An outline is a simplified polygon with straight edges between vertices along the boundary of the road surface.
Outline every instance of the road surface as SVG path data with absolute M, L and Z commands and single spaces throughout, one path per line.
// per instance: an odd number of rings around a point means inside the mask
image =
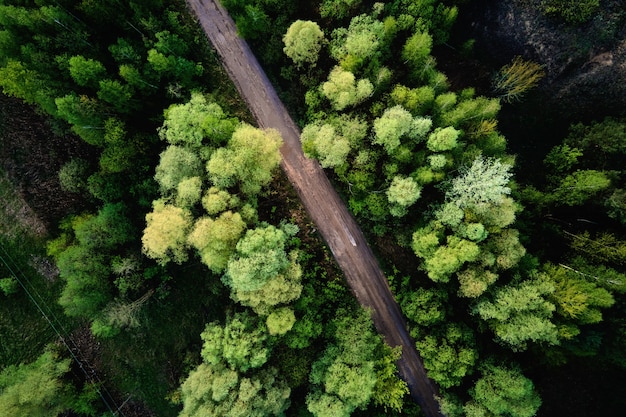
M 217 51 L 226 70 L 261 128 L 272 128 L 279 131 L 284 142 L 281 148 L 282 159 L 281 166 L 301 199 L 305 208 L 328 245 L 359 302 L 372 310 L 372 319 L 378 331 L 390 346 L 402 345 L 402 356 L 398 363 L 399 375 L 407 382 L 412 396 L 420 406 L 427 417 L 441 416 L 436 398 L 437 389 L 434 383 L 427 378 L 422 362 L 408 333 L 400 310 L 390 289 L 387 281 L 361 230 L 336 192 L 318 163 L 304 156 L 300 142 L 300 131 L 290 116 L 246 42 L 237 36 L 235 24 L 223 7 L 213 0 L 187 0 L 205 32 Z

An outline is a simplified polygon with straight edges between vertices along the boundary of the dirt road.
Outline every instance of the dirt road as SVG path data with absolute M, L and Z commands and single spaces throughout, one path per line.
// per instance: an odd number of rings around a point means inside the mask
M 374 324 L 390 346 L 402 345 L 402 356 L 398 363 L 400 375 L 407 382 L 412 396 L 420 406 L 427 417 L 441 416 L 435 396 L 437 392 L 436 386 L 427 377 L 421 360 L 408 333 L 399 308 L 377 261 L 358 226 L 317 162 L 306 158 L 301 150 L 299 130 L 291 118 L 246 42 L 237 36 L 234 23 L 225 10 L 213 0 L 187 0 L 190 6 L 222 60 L 223 64 L 257 121 L 260 127 L 277 129 L 281 133 L 284 143 L 281 149 L 282 157 L 281 166 L 300 197 L 304 206 L 330 248 L 359 302 L 372 310 Z

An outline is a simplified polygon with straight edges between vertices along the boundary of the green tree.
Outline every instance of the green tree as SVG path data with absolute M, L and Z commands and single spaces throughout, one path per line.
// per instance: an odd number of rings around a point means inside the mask
M 107 203 L 99 210 L 97 215 L 93 216 L 83 216 L 80 222 L 74 223 L 74 234 L 80 244 L 85 247 L 99 252 L 103 252 L 107 253 L 116 248 L 130 241 L 134 233 L 134 229 L 127 215 L 127 207 L 122 203 Z
M 270 351 L 266 345 L 267 333 L 264 325 L 253 316 L 246 314 L 237 314 L 228 318 L 224 327 L 217 323 L 208 324 L 201 335 L 203 346 L 201 354 L 204 361 L 215 366 L 224 361 L 234 370 L 244 372 L 252 368 L 259 368 L 267 362 Z
M 375 135 L 373 143 L 384 146 L 385 150 L 390 154 L 400 146 L 402 137 L 405 137 L 417 141 L 424 138 L 432 125 L 432 121 L 427 118 L 414 118 L 406 109 L 398 105 L 393 107 L 386 109 L 382 116 L 374 120 L 373 127 Z
M 432 379 L 441 387 L 446 389 L 451 387 L 460 385 L 463 377 L 472 373 L 478 359 L 478 352 L 475 345 L 475 336 L 471 330 L 465 326 L 454 324 L 449 324 L 441 336 L 427 335 L 422 339 L 416 341 L 416 346 L 423 360 L 428 373 L 428 377 Z
M 68 60 L 70 74 L 77 84 L 81 86 L 90 86 L 95 87 L 100 79 L 105 75 L 106 70 L 102 63 L 92 59 L 88 59 L 82 56 L 73 56 Z
M 62 166 L 59 172 L 59 180 L 62 188 L 67 191 L 77 193 L 83 191 L 87 185 L 86 179 L 88 175 L 89 165 L 87 161 L 77 158 L 73 158 Z
M 593 282 L 588 281 L 583 274 L 576 271 L 573 268 L 548 264 L 544 268 L 546 276 L 554 285 L 555 290 L 550 296 L 550 300 L 555 304 L 557 313 L 567 319 L 573 321 L 578 324 L 588 324 L 597 323 L 602 321 L 602 314 L 601 309 L 605 309 L 611 307 L 616 301 L 608 290 L 599 287 Z
M 329 18 L 341 19 L 349 16 L 351 11 L 355 9 L 361 4 L 361 0 L 324 0 L 320 6 L 320 13 L 323 18 Z
M 284 46 L 283 50 L 288 57 L 292 59 L 297 66 L 303 66 L 306 64 L 314 66 L 317 61 L 319 53 L 324 42 L 324 34 L 317 23 L 311 21 L 296 20 L 290 26 L 283 38 Z
M 243 375 L 221 364 L 215 365 L 204 363 L 191 372 L 181 387 L 183 407 L 180 417 L 229 416 L 248 416 L 252 417 L 281 416 L 289 405 L 290 389 L 274 368 L 267 368 L 249 375 Z
M 15 278 L 11 276 L 12 277 L 0 278 L 0 290 L 5 296 L 9 296 L 18 292 L 20 285 Z
M 498 340 L 516 351 L 525 350 L 529 341 L 553 345 L 558 344 L 558 328 L 552 321 L 552 317 L 556 306 L 548 299 L 555 290 L 553 283 L 539 279 L 529 279 L 517 284 L 513 284 L 498 288 L 495 292 L 492 300 L 483 299 L 476 304 L 473 310 L 481 319 L 486 321 L 494 332 Z
M 133 89 L 127 84 L 123 84 L 116 80 L 105 79 L 107 80 L 99 80 L 99 89 L 97 93 L 98 98 L 112 105 L 115 110 L 121 113 L 127 113 L 132 110 L 131 103 L 130 103 L 134 93 Z
M 372 95 L 374 89 L 372 83 L 367 79 L 361 79 L 357 81 L 353 73 L 343 70 L 340 66 L 335 66 L 329 75 L 328 80 L 322 84 L 321 91 L 326 98 L 329 99 L 334 109 L 340 111 L 348 107 L 360 104 Z
M 92 145 L 99 146 L 104 146 L 104 124 L 103 111 L 100 105 L 96 100 L 83 95 L 79 96 L 72 92 L 64 96 L 55 99 L 56 109 L 56 113 L 60 118 L 69 122 L 72 126 L 72 130 L 82 138 L 86 142 Z
M 190 100 L 184 104 L 174 104 L 164 111 L 165 119 L 162 126 L 159 130 L 159 136 L 172 145 L 181 146 L 189 146 L 204 156 L 202 147 L 221 146 L 226 144 L 231 137 L 238 123 L 237 119 L 227 117 L 221 107 L 215 103 L 207 101 L 206 96 L 197 92 L 192 94 Z
M 581 205 L 594 196 L 608 188 L 611 182 L 604 172 L 593 170 L 579 170 L 565 177 L 554 191 L 552 198 L 559 203 L 571 206 Z
M 9 366 L 3 369 L 0 375 L 0 413 L 5 416 L 20 417 L 45 417 L 56 416 L 70 408 L 70 399 L 67 391 L 61 379 L 70 369 L 70 359 L 60 360 L 50 351 L 46 351 L 33 363 L 16 366 Z
M 309 380 L 319 387 L 307 396 L 307 409 L 316 416 L 348 415 L 356 409 L 365 407 L 374 396 L 374 391 L 377 387 L 381 389 L 389 385 L 390 381 L 386 372 L 376 372 L 385 363 L 379 354 L 394 355 L 393 350 L 382 348 L 382 342 L 379 336 L 375 334 L 371 327 L 371 322 L 366 312 L 362 311 L 355 316 L 345 315 L 346 312 L 339 312 L 338 317 L 342 317 L 335 320 L 335 343 L 328 346 L 321 357 L 313 365 Z M 384 394 L 376 397 L 382 399 Z
M 68 316 L 94 318 L 110 297 L 108 281 L 109 273 L 109 268 L 106 257 L 84 246 L 72 245 L 55 256 L 61 277 L 65 282 L 59 301 Z
M 203 174 L 202 163 L 200 159 L 196 153 L 186 148 L 174 145 L 170 145 L 166 149 L 160 156 L 159 165 L 156 167 L 155 180 L 159 183 L 162 193 L 167 193 L 176 190 L 178 186 L 183 180 L 195 177 L 199 177 Z
M 337 133 L 335 127 L 329 124 L 312 123 L 304 127 L 301 136 L 303 150 L 307 156 L 318 159 L 322 168 L 332 168 L 344 165 L 351 150 L 350 143 L 347 139 Z
M 275 130 L 271 129 L 263 131 L 248 125 L 243 124 L 236 129 L 226 148 L 220 148 L 212 154 L 207 164 L 209 179 L 218 187 L 225 189 L 238 185 L 241 192 L 247 195 L 255 195 L 259 193 L 262 187 L 267 185 L 271 180 L 274 172 L 278 166 L 281 158 L 279 151 L 282 141 L 279 133 Z
M 541 404 L 541 400 L 534 388 L 532 381 L 527 378 L 516 368 L 510 368 L 488 364 L 483 367 L 481 377 L 470 390 L 470 394 L 473 400 L 465 404 L 464 411 L 468 417 L 491 416 L 530 417 L 534 416 Z
M 479 208 L 482 206 L 501 203 L 505 195 L 510 194 L 510 189 L 508 185 L 511 175 L 511 165 L 504 163 L 497 159 L 489 158 L 479 157 L 475 159 L 470 167 L 465 169 L 460 176 L 455 177 L 450 188 L 446 193 L 446 198 L 454 203 L 461 208 Z
M 439 323 L 445 319 L 446 315 L 446 303 L 448 296 L 445 291 L 432 289 L 418 288 L 413 291 L 403 291 L 399 292 L 399 300 L 403 314 L 409 321 L 412 325 L 416 325 L 418 329 L 412 329 L 410 334 L 414 337 L 419 337 L 419 327 L 427 328 Z
M 247 226 L 238 212 L 227 211 L 220 214 L 217 218 L 203 217 L 199 219 L 194 223 L 192 232 L 188 235 L 188 243 L 197 250 L 203 263 L 210 269 L 215 272 L 222 272 L 226 267 L 232 255 L 234 254 L 237 243 Z
M 178 263 L 184 262 L 188 258 L 186 247 L 187 238 L 192 222 L 190 213 L 186 210 L 166 203 L 162 200 L 158 200 L 153 203 L 153 211 L 145 216 L 147 224 L 142 237 L 143 251 L 147 256 L 156 260 L 163 265 L 171 261 Z

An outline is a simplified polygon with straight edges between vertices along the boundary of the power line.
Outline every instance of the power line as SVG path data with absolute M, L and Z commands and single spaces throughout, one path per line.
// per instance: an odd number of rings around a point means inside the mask
M 108 410 L 110 411 L 113 416 L 124 415 L 124 414 L 115 402 L 112 396 L 108 391 L 95 371 L 86 360 L 84 362 L 79 359 L 67 342 L 68 339 L 80 355 L 80 350 L 69 334 L 63 327 L 60 321 L 33 285 L 1 243 L 0 248 L 6 257 L 6 259 L 0 253 L 0 259 L 12 275 L 24 290 L 30 300 L 48 323 L 59 338 L 70 354 L 72 358 L 83 372 L 87 380 L 91 382 Z M 50 314 L 46 313 L 39 302 L 33 297 L 33 293 L 39 298 Z M 23 279 L 20 279 L 8 262 L 7 259 L 9 259 L 17 271 L 21 274 Z M 98 386 L 101 385 L 113 406 L 113 408 Z M 57 326 L 58 325 L 67 336 L 62 335 Z M 91 372 L 91 376 L 85 368 L 85 363 Z M 27 286 L 25 282 L 32 288 L 32 293 Z M 94 375 L 97 380 L 94 384 Z M 49 315 L 53 316 L 52 320 Z

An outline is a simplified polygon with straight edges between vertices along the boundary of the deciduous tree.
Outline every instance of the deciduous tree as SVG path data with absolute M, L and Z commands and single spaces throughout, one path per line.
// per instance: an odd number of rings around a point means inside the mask
M 239 213 L 230 211 L 225 211 L 216 218 L 202 217 L 195 222 L 192 230 L 188 237 L 189 244 L 197 250 L 203 263 L 210 269 L 215 272 L 222 272 L 226 267 L 232 255 L 234 254 L 236 245 L 247 226 Z
M 192 220 L 190 213 L 186 210 L 166 203 L 162 200 L 158 200 L 153 203 L 153 211 L 145 216 L 147 224 L 142 236 L 143 252 L 148 256 L 156 260 L 163 265 L 171 261 L 181 263 L 188 259 L 187 248 L 187 236 L 191 227 Z
M 245 124 L 238 127 L 233 134 L 226 148 L 221 148 L 212 154 L 207 164 L 207 170 L 211 181 L 217 186 L 225 189 L 238 185 L 242 193 L 249 195 L 257 195 L 263 186 L 267 185 L 271 181 L 273 174 L 280 162 L 280 156 L 279 149 L 282 144 L 282 140 L 279 133 L 275 130 L 270 129 L 264 131 Z
M 516 368 L 511 368 L 490 364 L 485 366 L 482 371 L 482 376 L 470 390 L 473 401 L 468 402 L 464 407 L 465 414 L 470 417 L 491 416 L 530 417 L 534 416 L 541 404 L 541 400 L 534 388 L 532 381 L 527 378 Z
M 70 369 L 70 360 L 58 360 L 51 351 L 46 351 L 35 362 L 16 366 L 9 366 L 3 369 L 0 375 L 0 413 L 5 416 L 20 417 L 45 417 L 56 416 L 70 408 L 70 402 L 61 379 Z
M 336 66 L 329 75 L 328 80 L 322 84 L 321 89 L 324 96 L 329 99 L 334 109 L 339 111 L 351 106 L 354 106 L 366 100 L 373 92 L 373 84 L 367 79 L 361 79 L 357 81 L 353 73 L 344 70 L 340 67 Z
M 528 342 L 545 343 L 549 345 L 558 344 L 558 329 L 551 319 L 556 308 L 549 298 L 555 289 L 552 283 L 539 279 L 529 279 L 517 284 L 513 284 L 497 289 L 492 300 L 484 299 L 476 304 L 473 311 L 482 319 L 486 321 L 494 332 L 498 340 L 516 351 L 526 350 Z
M 307 65 L 315 66 L 319 53 L 324 42 L 324 34 L 317 23 L 310 21 L 297 20 L 291 24 L 283 38 L 284 46 L 283 50 L 287 56 L 293 60 L 296 65 L 301 66 Z

